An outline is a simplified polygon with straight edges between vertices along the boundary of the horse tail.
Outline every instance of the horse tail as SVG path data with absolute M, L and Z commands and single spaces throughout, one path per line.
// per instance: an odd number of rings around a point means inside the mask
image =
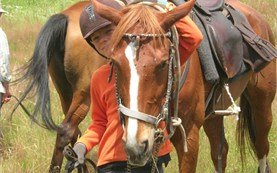
M 254 117 L 252 115 L 251 106 L 249 102 L 249 98 L 247 93 L 247 89 L 246 88 L 240 97 L 240 103 L 241 111 L 239 114 L 239 118 L 237 126 L 237 130 L 236 135 L 237 139 L 237 143 L 240 150 L 241 159 L 242 163 L 242 167 L 244 167 L 244 166 L 246 155 L 245 148 L 246 150 L 246 144 L 250 145 L 250 146 L 255 155 L 256 153 L 254 143 L 256 138 L 255 135 L 255 129 L 252 117 Z
M 27 63 L 27 64 L 20 69 L 21 72 L 24 71 L 24 75 L 18 79 L 13 82 L 17 83 L 21 81 L 29 80 L 26 88 L 19 100 L 18 104 L 15 106 L 14 110 L 20 105 L 22 105 L 22 101 L 26 98 L 28 94 L 33 93 L 37 96 L 33 112 L 29 115 L 34 122 L 48 129 L 52 130 L 56 130 L 57 126 L 53 120 L 51 114 L 50 94 L 49 90 L 48 69 L 49 62 L 50 62 L 52 57 L 64 59 L 65 44 L 66 32 L 67 34 L 68 17 L 62 13 L 51 16 L 41 30 L 36 41 L 35 48 L 31 59 Z M 38 119 L 39 114 L 42 116 Z

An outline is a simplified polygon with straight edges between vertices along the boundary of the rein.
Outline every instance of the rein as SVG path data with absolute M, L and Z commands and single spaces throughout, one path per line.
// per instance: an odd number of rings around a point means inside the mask
M 43 124 L 39 123 L 37 119 L 36 120 L 24 105 L 23 106 L 22 99 L 20 99 L 13 95 L 11 95 L 11 98 L 14 98 L 17 102 L 12 111 L 10 115 L 9 121 L 10 120 L 12 120 L 13 115 L 16 110 L 18 106 L 20 106 L 30 119 L 34 122 L 41 127 L 45 129 L 47 129 L 47 127 Z
M 85 163 L 81 165 L 76 165 L 76 163 L 78 160 L 77 154 L 74 151 L 71 146 L 66 146 L 64 149 L 63 153 L 66 158 L 68 161 L 65 167 L 65 171 L 66 173 L 70 173 L 75 169 L 77 169 L 78 173 L 89 173 L 87 164 L 90 164 L 94 169 L 95 173 L 97 173 L 96 165 L 92 160 L 87 158 L 85 159 Z
M 79 165 L 75 165 L 75 164 L 78 160 L 78 158 L 72 147 L 68 146 L 66 146 L 63 153 L 66 158 L 68 161 L 65 167 L 65 171 L 66 173 L 70 173 L 75 169 L 79 170 L 78 171 L 78 173 L 89 173 L 88 168 L 88 164 L 92 166 L 94 168 L 94 172 L 97 173 L 96 164 L 90 159 L 86 158 L 85 163 L 86 164 Z M 16 108 L 19 106 L 20 106 L 27 115 L 30 118 L 37 124 L 41 127 L 47 129 L 46 126 L 40 123 L 34 118 L 33 118 L 31 114 L 25 106 L 23 105 L 22 100 L 18 99 L 16 96 L 12 95 L 10 96 L 15 99 L 17 102 Z M 60 167 L 56 167 L 53 171 L 60 172 Z M 10 118 L 11 121 L 12 117 L 12 116 L 16 109 L 15 108 L 12 111 Z

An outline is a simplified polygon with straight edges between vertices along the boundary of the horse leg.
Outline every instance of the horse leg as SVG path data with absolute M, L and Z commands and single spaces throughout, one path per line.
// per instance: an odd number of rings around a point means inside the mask
M 254 148 L 253 149 L 257 156 L 259 163 L 259 173 L 269 173 L 270 171 L 269 167 L 267 163 L 267 156 L 269 152 L 269 144 L 268 137 L 269 131 L 271 127 L 272 121 L 272 103 L 274 99 L 276 91 L 276 61 L 272 62 L 265 68 L 251 79 L 244 94 L 241 98 L 241 102 L 242 112 L 243 117 L 240 117 L 240 119 L 244 118 L 248 126 L 248 130 L 250 135 L 251 142 Z M 242 129 L 243 123 L 239 123 L 239 129 L 242 135 L 244 129 Z
M 182 120 L 183 127 L 185 128 L 187 145 L 188 150 L 186 153 L 184 150 L 184 143 L 179 141 L 182 139 L 182 138 L 180 130 L 177 127 L 176 131 L 171 140 L 176 150 L 178 158 L 179 170 L 180 173 L 192 173 L 196 172 L 197 161 L 199 148 L 199 130 L 203 124 L 204 122 L 204 101 L 202 102 L 197 99 L 203 98 L 201 99 L 203 100 L 204 96 L 200 96 L 194 101 L 198 101 L 198 104 L 193 101 L 193 99 L 188 101 L 189 100 L 184 100 L 184 102 L 180 102 L 182 106 L 183 105 L 189 105 L 188 102 L 191 101 L 192 106 L 186 109 L 181 109 L 183 110 L 179 111 L 179 115 L 183 115 L 184 116 L 179 116 Z
M 63 158 L 63 151 L 64 147 L 70 143 L 73 144 L 76 142 L 77 138 L 80 133 L 80 131 L 78 127 L 79 123 L 84 119 L 87 114 L 89 110 L 90 105 L 90 101 L 88 97 L 88 93 L 81 91 L 76 91 L 75 93 L 74 91 L 72 102 L 66 115 L 65 118 L 59 127 L 57 134 L 56 142 L 54 151 L 51 163 L 51 165 L 54 169 L 55 166 L 58 173 L 62 164 Z M 50 173 L 51 171 L 55 172 L 55 170 L 50 168 Z
M 186 128 L 188 149 L 188 152 L 185 152 L 184 149 L 184 145 L 181 141 L 180 143 L 180 139 L 182 139 L 181 133 L 178 128 L 172 138 L 172 142 L 176 150 L 178 158 L 179 170 L 180 173 L 192 173 L 196 172 L 196 168 L 198 155 L 199 145 L 199 127 L 198 127 L 194 124 L 192 124 L 190 128 L 191 129 Z
M 59 95 L 59 97 L 62 108 L 64 115 L 66 115 L 66 114 L 70 108 L 73 98 L 73 92 L 71 86 L 71 85 L 67 79 L 64 68 L 64 57 L 58 56 L 56 57 L 52 57 L 48 67 L 51 78 L 54 85 Z M 52 156 L 51 164 L 49 170 L 49 172 L 60 172 L 61 164 L 62 166 L 62 161 L 63 157 L 62 154 L 57 153 L 57 142 L 56 140 L 55 149 Z
M 227 159 L 228 149 L 228 144 L 226 140 L 224 135 L 223 122 L 223 118 L 221 117 L 216 117 L 214 118 L 213 118 L 205 120 L 203 127 L 205 132 L 208 137 L 210 144 L 211 151 L 211 155 L 214 166 L 216 170 L 216 172 L 220 172 L 224 173 L 225 171 Z M 220 170 L 219 171 L 219 166 L 222 169 Z
M 273 100 L 275 95 L 276 89 L 276 66 L 274 61 L 265 68 L 259 73 L 254 75 L 250 81 L 244 93 L 241 97 L 241 106 L 242 112 L 238 124 L 238 137 L 239 145 L 241 148 L 241 156 L 244 160 L 244 153 L 243 149 L 245 144 L 244 139 L 246 129 L 248 128 L 248 132 L 250 140 L 251 145 L 259 161 L 259 171 L 262 173 L 266 173 L 271 172 L 267 163 L 267 156 L 269 151 L 269 147 L 268 134 L 271 127 L 272 121 L 272 113 L 271 108 Z
M 256 102 L 251 100 L 253 106 L 251 106 L 253 117 L 255 132 L 255 140 L 254 145 L 256 153 L 258 158 L 259 164 L 259 172 L 262 173 L 270 173 L 269 168 L 267 162 L 267 158 L 269 151 L 269 145 L 268 136 L 272 123 L 272 118 L 271 103 L 272 102 L 267 99 L 262 99 Z M 254 97 L 250 96 L 252 100 L 252 98 Z M 255 97 L 258 98 L 260 97 Z

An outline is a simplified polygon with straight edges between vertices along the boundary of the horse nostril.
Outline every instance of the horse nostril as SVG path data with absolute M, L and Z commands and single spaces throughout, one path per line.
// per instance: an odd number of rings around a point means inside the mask
M 146 141 L 142 142 L 142 147 L 144 147 L 143 153 L 146 153 L 148 149 L 149 145 L 149 143 L 147 139 Z

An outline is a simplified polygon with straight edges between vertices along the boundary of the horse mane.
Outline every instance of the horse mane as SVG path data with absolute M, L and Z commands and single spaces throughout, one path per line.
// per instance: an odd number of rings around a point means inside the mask
M 119 46 L 122 39 L 125 33 L 127 33 L 131 30 L 136 26 L 139 26 L 143 29 L 139 31 L 141 32 L 139 33 L 133 33 L 136 34 L 165 34 L 164 30 L 161 27 L 156 17 L 154 7 L 150 6 L 151 5 L 137 4 L 133 4 L 122 10 L 124 11 L 122 11 L 124 15 L 118 24 L 112 36 L 111 41 L 112 50 L 118 46 Z M 162 37 L 158 37 L 153 39 L 156 41 L 152 42 L 156 45 L 162 45 L 163 41 Z

